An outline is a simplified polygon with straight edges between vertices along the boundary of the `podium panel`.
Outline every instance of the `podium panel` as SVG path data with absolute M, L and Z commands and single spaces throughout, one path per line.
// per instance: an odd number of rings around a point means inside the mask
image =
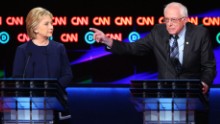
M 202 85 L 200 80 L 194 79 L 189 80 L 135 80 L 131 81 L 131 86 L 130 91 L 132 95 L 139 104 L 138 111 L 142 111 L 143 113 L 144 118 L 143 123 L 146 124 L 158 124 L 156 123 L 165 124 L 176 123 L 180 124 L 191 123 L 195 123 L 194 120 L 194 112 L 197 110 L 203 110 L 201 111 L 208 109 L 208 101 L 206 97 L 202 92 Z
M 13 124 L 17 123 L 22 124 L 28 124 L 32 123 L 41 124 L 46 124 L 48 123 L 53 124 L 54 115 L 54 111 L 62 111 L 64 110 L 66 105 L 67 105 L 67 94 L 60 84 L 54 79 L 1 79 L 0 82 L 0 109 L 2 114 L 1 121 L 2 124 Z

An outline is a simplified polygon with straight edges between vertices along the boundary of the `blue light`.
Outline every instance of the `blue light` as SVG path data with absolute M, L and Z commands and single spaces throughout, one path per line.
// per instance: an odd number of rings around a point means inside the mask
M 0 43 L 3 44 L 9 43 L 8 42 L 10 39 L 10 37 L 8 33 L 4 31 L 2 32 L 0 32 Z
M 76 60 L 71 62 L 71 65 L 79 64 L 85 62 L 91 61 L 96 59 L 112 54 L 109 52 L 105 51 L 104 46 L 100 47 L 91 48 L 91 50 L 87 50 L 86 53 Z
M 93 40 L 93 35 L 94 33 L 90 31 L 91 32 L 87 32 L 84 37 L 85 42 L 89 44 L 94 44 L 95 42 L 94 38 Z
M 134 31 L 130 33 L 128 37 L 129 41 L 132 42 L 136 41 L 136 40 L 140 39 L 140 34 L 137 32 Z
M 111 82 L 113 84 L 130 84 L 131 82 L 131 80 L 140 80 L 153 79 L 157 79 L 157 77 L 158 73 L 151 73 L 143 72 L 145 73 L 140 73 L 131 75 L 127 77 L 125 77 L 119 80 Z
M 215 17 L 220 15 L 220 9 L 215 9 L 217 10 L 212 10 L 205 13 L 197 14 L 193 15 L 195 16 L 202 17 Z
M 219 32 L 216 37 L 217 44 L 218 42 L 220 45 L 220 32 Z
M 85 87 L 81 86 L 83 87 L 70 87 L 66 88 L 67 93 L 68 93 L 71 98 L 78 97 L 84 98 L 82 97 L 84 97 L 97 99 L 104 96 L 104 97 L 108 96 L 109 97 L 114 97 L 114 94 L 119 94 L 123 96 L 125 95 L 125 96 L 129 95 L 129 93 L 130 89 L 126 87 L 125 88 L 117 87 L 97 87 L 93 86 L 89 87 Z
M 213 84 L 220 84 L 220 73 L 218 73 L 220 70 L 220 58 L 219 54 L 220 50 L 220 47 L 218 47 L 214 49 L 214 53 L 216 60 L 216 66 L 217 74 L 214 80 Z

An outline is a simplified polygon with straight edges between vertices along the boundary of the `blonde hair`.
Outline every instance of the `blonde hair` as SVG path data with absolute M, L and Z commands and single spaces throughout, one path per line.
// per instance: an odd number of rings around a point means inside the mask
M 186 7 L 186 6 L 183 5 L 183 4 L 176 2 L 172 2 L 168 4 L 167 4 L 164 9 L 164 15 L 166 10 L 168 10 L 166 9 L 172 6 L 178 7 L 180 10 L 181 15 L 185 17 L 188 17 L 188 11 Z
M 40 7 L 36 7 L 32 9 L 31 9 L 27 15 L 26 20 L 26 30 L 28 35 L 30 39 L 34 39 L 36 38 L 36 34 L 35 30 L 40 21 L 43 16 L 50 16 L 52 20 L 53 16 L 53 14 L 51 12 L 44 8 Z

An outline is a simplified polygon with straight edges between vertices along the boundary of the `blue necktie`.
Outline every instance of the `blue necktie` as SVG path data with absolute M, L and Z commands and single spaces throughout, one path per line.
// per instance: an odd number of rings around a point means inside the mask
M 177 71 L 178 74 L 181 73 L 182 69 L 181 64 L 179 60 L 179 53 L 178 42 L 177 41 L 179 37 L 177 36 L 179 35 L 174 35 L 176 36 L 172 36 L 172 37 L 174 40 L 171 46 L 170 47 L 170 58 L 174 66 L 176 71 Z
M 174 39 L 174 40 L 170 48 L 170 58 L 173 59 L 179 59 L 179 52 L 177 38 L 178 40 L 178 35 L 174 36 L 171 37 Z

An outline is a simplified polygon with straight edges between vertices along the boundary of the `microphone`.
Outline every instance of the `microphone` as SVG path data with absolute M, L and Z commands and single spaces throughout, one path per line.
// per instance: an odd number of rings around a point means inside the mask
M 25 77 L 25 75 L 28 64 L 30 59 L 32 55 L 31 51 L 30 53 L 29 51 L 28 56 L 25 66 L 23 74 L 23 80 Z

